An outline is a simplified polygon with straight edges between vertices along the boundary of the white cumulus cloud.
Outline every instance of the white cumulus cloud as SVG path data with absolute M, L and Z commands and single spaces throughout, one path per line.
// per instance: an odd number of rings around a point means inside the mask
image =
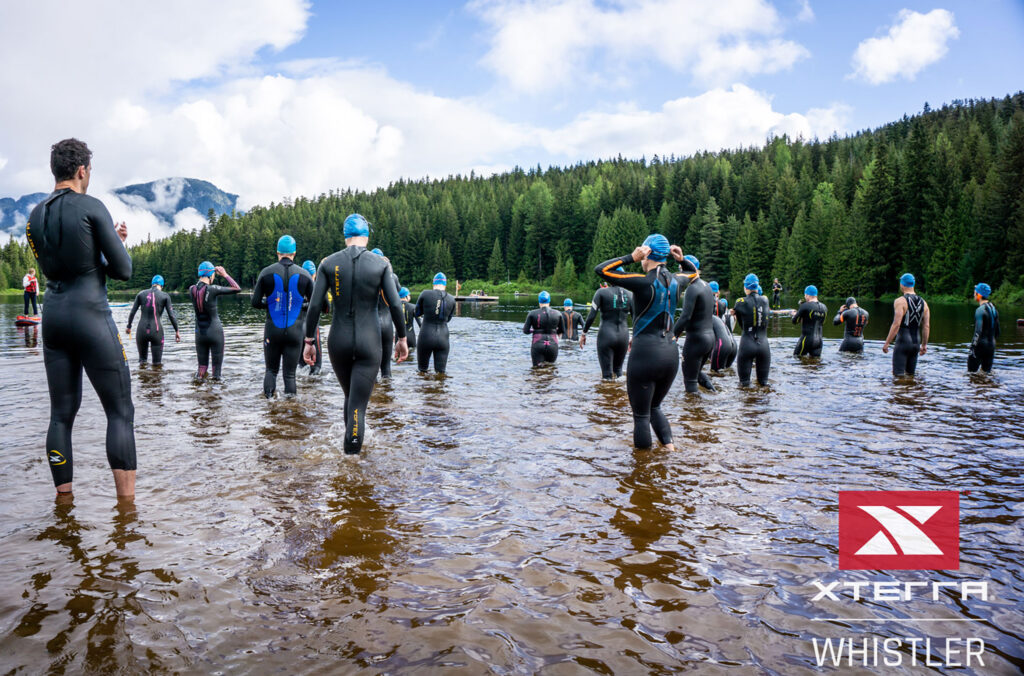
M 482 61 L 518 91 L 534 93 L 569 84 L 575 78 L 590 77 L 595 55 L 614 65 L 653 59 L 678 71 L 691 73 L 698 81 L 713 84 L 729 83 L 750 75 L 783 71 L 810 54 L 801 44 L 779 38 L 783 25 L 774 7 L 764 0 L 718 0 L 712 4 L 687 0 L 622 0 L 602 5 L 593 0 L 479 0 L 470 5 L 491 27 L 491 47 Z
M 913 80 L 920 71 L 947 55 L 949 41 L 958 38 L 960 33 L 955 24 L 954 15 L 946 9 L 934 9 L 926 14 L 904 9 L 899 12 L 896 22 L 890 27 L 887 36 L 870 38 L 861 42 L 854 53 L 852 60 L 854 72 L 850 75 L 875 85 L 892 82 L 898 79 Z

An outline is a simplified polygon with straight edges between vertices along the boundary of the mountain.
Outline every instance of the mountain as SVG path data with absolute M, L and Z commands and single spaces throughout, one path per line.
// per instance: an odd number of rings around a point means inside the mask
M 160 179 L 146 183 L 130 185 L 114 189 L 112 193 L 129 208 L 150 212 L 163 226 L 174 227 L 175 215 L 186 209 L 193 209 L 205 218 L 211 207 L 218 215 L 233 212 L 236 207 L 238 195 L 224 192 L 208 181 L 191 178 L 174 177 Z M 33 193 L 16 199 L 0 197 L 0 233 L 23 235 L 27 218 L 32 209 L 45 197 L 47 193 Z M 107 205 L 114 212 L 113 205 Z

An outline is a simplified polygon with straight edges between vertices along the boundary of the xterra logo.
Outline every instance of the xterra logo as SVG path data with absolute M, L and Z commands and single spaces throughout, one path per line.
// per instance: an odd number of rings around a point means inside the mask
M 909 570 L 913 569 L 954 570 L 959 568 L 959 494 L 954 491 L 839 491 L 839 569 L 844 570 L 864 569 L 873 570 Z

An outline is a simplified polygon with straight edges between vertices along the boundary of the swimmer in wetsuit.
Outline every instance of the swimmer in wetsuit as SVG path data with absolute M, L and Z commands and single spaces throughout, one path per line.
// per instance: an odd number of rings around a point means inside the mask
M 803 357 L 803 356 L 820 357 L 822 348 L 822 327 L 827 314 L 827 307 L 818 300 L 818 291 L 815 285 L 810 285 L 805 288 L 805 300 L 799 307 L 792 317 L 792 323 L 802 323 L 801 336 L 794 349 L 794 356 Z
M 968 371 L 973 373 L 977 371 L 979 367 L 986 373 L 991 371 L 994 359 L 996 339 L 1000 334 L 999 318 L 995 307 L 988 299 L 991 293 L 991 287 L 986 283 L 978 283 L 975 288 L 975 298 L 980 305 L 975 313 L 975 328 L 967 363 Z
M 711 371 L 720 371 L 732 365 L 737 353 L 737 347 L 733 334 L 722 319 L 718 317 L 713 317 L 712 322 L 715 338 L 715 342 L 709 363 Z
M 416 306 L 410 301 L 411 295 L 409 289 L 405 287 L 401 287 L 399 291 L 399 297 L 401 301 L 403 316 L 405 320 L 407 335 L 407 343 L 410 351 L 416 348 L 417 343 L 415 330 L 417 325 L 422 325 L 422 319 L 415 315 Z
M 315 364 L 309 365 L 309 375 L 317 375 L 321 372 L 322 366 L 322 351 L 319 322 L 317 326 L 314 345 L 316 353 Z M 306 260 L 302 266 L 310 276 L 314 283 L 316 278 L 316 264 L 311 260 Z M 306 319 L 306 309 L 305 307 L 297 322 L 304 328 Z M 323 315 L 330 314 L 330 306 L 329 301 L 324 303 Z
M 914 292 L 915 279 L 912 274 L 906 273 L 900 277 L 901 295 L 894 300 L 894 319 L 882 348 L 883 353 L 887 353 L 895 337 L 892 367 L 894 376 L 915 375 L 918 356 L 926 354 L 930 328 L 930 309 L 925 301 Z
M 740 386 L 749 386 L 752 367 L 756 368 L 756 375 L 759 386 L 767 386 L 770 369 L 771 355 L 767 337 L 768 318 L 770 310 L 767 298 L 757 292 L 759 281 L 755 274 L 749 273 L 744 280 L 744 288 L 745 296 L 736 300 L 732 312 L 740 325 L 742 332 L 737 354 L 736 363 Z
M 189 291 L 196 317 L 195 338 L 198 366 L 196 378 L 201 380 L 206 377 L 212 359 L 212 378 L 220 380 L 224 349 L 224 335 L 223 326 L 217 311 L 217 298 L 223 295 L 231 295 L 239 293 L 240 287 L 228 274 L 222 266 L 214 266 L 210 261 L 204 261 L 199 265 L 197 273 L 199 279 L 196 284 L 190 287 Z M 216 273 L 228 281 L 229 287 L 211 285 Z
M 582 315 L 574 310 L 574 305 L 571 298 L 565 298 L 563 305 L 563 315 L 565 319 L 566 329 L 565 339 L 568 341 L 580 341 L 581 349 L 585 344 L 585 340 L 581 341 L 584 322 Z
M 392 325 L 388 318 L 391 309 L 382 294 L 378 300 L 377 308 L 381 330 L 381 338 L 382 346 L 380 370 L 381 379 L 391 378 L 391 364 L 395 335 Z M 383 258 L 387 264 L 393 278 L 393 282 L 396 289 L 401 288 L 400 281 L 391 268 L 390 261 L 379 248 L 375 248 L 370 252 Z
M 297 391 L 295 372 L 302 353 L 304 325 L 299 321 L 313 288 L 313 279 L 304 268 L 295 264 L 296 242 L 290 235 L 284 235 L 278 239 L 277 250 L 278 262 L 262 269 L 253 288 L 251 304 L 254 309 L 267 309 L 267 316 L 265 321 L 263 342 L 265 361 L 265 370 L 263 388 L 266 399 L 275 395 L 278 371 L 283 367 L 284 390 L 286 395 L 294 395 Z
M 685 278 L 670 273 L 664 264 L 669 255 L 681 262 L 684 258 L 679 246 L 670 246 L 664 235 L 652 234 L 630 254 L 603 262 L 595 268 L 595 274 L 611 284 L 632 291 L 635 306 L 632 344 L 627 367 L 627 390 L 634 421 L 633 446 L 643 449 L 652 447 L 651 429 L 667 450 L 674 450 L 671 428 L 660 407 L 678 372 L 679 350 L 672 334 L 672 321 L 679 298 L 679 290 Z M 616 271 L 621 266 L 640 261 L 644 274 Z
M 566 335 L 565 315 L 550 308 L 550 292 L 543 291 L 538 294 L 539 308 L 528 313 L 523 328 L 523 334 L 532 335 L 531 350 L 531 357 L 534 368 L 543 363 L 555 363 L 558 357 L 559 345 L 559 335 Z
M 632 293 L 622 288 L 612 288 L 602 281 L 602 285 L 594 295 L 589 312 L 584 324 L 581 345 L 585 345 L 587 333 L 598 313 L 602 316 L 597 336 L 597 354 L 603 378 L 607 380 L 622 377 L 622 366 L 628 351 L 629 339 L 629 329 L 626 318 L 633 312 Z M 618 272 L 625 273 L 621 268 Z
M 778 281 L 777 277 L 771 282 L 771 304 L 773 310 L 782 307 L 782 283 Z
M 713 392 L 715 389 L 708 376 L 702 370 L 704 365 L 710 358 L 715 345 L 714 329 L 712 324 L 716 303 L 710 285 L 700 278 L 698 258 L 687 254 L 680 263 L 680 275 L 688 281 L 685 287 L 681 312 L 673 328 L 673 334 L 677 339 L 685 331 L 686 335 L 682 350 L 682 368 L 685 390 L 689 393 L 698 392 L 698 385 Z
M 448 325 L 454 313 L 456 304 L 454 298 L 446 292 L 447 279 L 443 272 L 438 272 L 433 279 L 433 287 L 421 293 L 418 298 L 414 313 L 416 317 L 422 317 L 421 333 L 418 340 L 417 361 L 419 372 L 424 373 L 428 371 L 432 355 L 435 371 L 440 374 L 445 374 L 450 345 Z
M 845 328 L 843 341 L 839 349 L 840 352 L 851 352 L 858 353 L 863 352 L 863 330 L 868 322 L 869 317 L 867 311 L 859 307 L 854 297 L 848 297 L 844 305 L 840 307 L 833 321 L 834 325 L 844 324 Z
M 47 459 L 58 496 L 71 496 L 73 477 L 72 429 L 82 398 L 83 368 L 101 403 L 107 420 L 106 453 L 118 498 L 131 498 L 135 494 L 136 456 L 131 379 L 127 359 L 108 305 L 106 279 L 129 280 L 133 264 L 124 244 L 128 233 L 124 222 L 116 226 L 103 203 L 86 194 L 91 175 L 91 150 L 78 139 L 66 139 L 52 146 L 50 164 L 55 180 L 54 191 L 33 209 L 26 225 L 26 237 L 47 281 L 46 310 L 42 317 L 43 355 L 50 400 L 50 418 L 46 438 Z
M 345 248 L 325 258 L 319 265 L 306 319 L 304 359 L 307 364 L 315 363 L 314 341 L 320 315 L 329 289 L 334 294 L 331 330 L 328 337 L 328 352 L 332 366 L 345 395 L 344 411 L 346 428 L 343 445 L 345 454 L 359 454 L 364 441 L 366 410 L 380 367 L 382 343 L 377 304 L 378 298 L 384 297 L 389 310 L 388 320 L 393 326 L 398 339 L 395 344 L 395 357 L 399 363 L 409 356 L 398 291 L 390 266 L 384 258 L 366 251 L 369 235 L 369 223 L 360 214 L 351 214 L 344 222 Z
M 713 281 L 708 284 L 714 295 L 715 300 L 714 315 L 722 320 L 728 329 L 732 330 L 732 322 L 734 318 L 729 311 L 728 301 L 721 297 L 719 285 L 717 281 Z
M 137 296 L 128 318 L 126 332 L 130 337 L 135 313 L 143 307 L 136 336 L 136 342 L 139 354 L 139 365 L 147 363 L 147 352 L 152 346 L 153 366 L 162 365 L 162 358 L 164 342 L 164 330 L 159 318 L 165 310 L 175 332 L 175 342 L 181 342 L 180 334 L 176 316 L 173 310 L 170 296 L 162 291 L 164 280 L 160 274 L 152 278 L 151 288 L 140 292 Z

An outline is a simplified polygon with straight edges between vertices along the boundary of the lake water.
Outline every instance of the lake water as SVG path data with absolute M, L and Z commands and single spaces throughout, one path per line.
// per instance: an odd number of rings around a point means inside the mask
M 88 385 L 75 429 L 76 487 L 74 505 L 55 505 L 43 445 L 49 412 L 39 330 L 13 327 L 21 298 L 0 302 L 0 414 L 5 462 L 0 485 L 0 673 L 498 673 L 815 673 L 814 639 L 857 637 L 979 637 L 986 642 L 985 665 L 957 673 L 1012 674 L 1024 667 L 1024 479 L 1024 335 L 1005 308 L 994 374 L 971 376 L 964 369 L 974 310 L 967 306 L 934 306 L 931 344 L 915 379 L 894 382 L 880 344 L 891 319 L 891 305 L 872 305 L 864 356 L 837 354 L 841 328 L 828 325 L 823 359 L 804 363 L 790 356 L 797 332 L 787 319 L 771 323 L 771 387 L 739 390 L 733 368 L 714 378 L 718 393 L 686 396 L 680 375 L 664 405 L 675 435 L 678 451 L 633 451 L 625 382 L 601 383 L 594 347 L 564 347 L 555 368 L 532 369 L 521 323 L 532 305 L 510 299 L 484 307 L 463 306 L 453 322 L 449 377 L 419 375 L 408 361 L 375 390 L 368 413 L 369 440 L 361 457 L 342 456 L 342 393 L 327 364 L 319 379 L 300 374 L 297 399 L 268 401 L 262 397 L 262 319 L 243 298 L 221 300 L 227 343 L 223 382 L 196 384 L 191 309 L 176 295 L 184 341 L 168 343 L 162 370 L 137 367 L 134 342 L 124 338 L 133 374 L 139 471 L 135 505 L 117 505 L 103 450 L 105 423 L 97 398 Z M 961 563 L 959 571 L 842 571 L 837 566 L 838 490 L 961 490 Z M 989 599 L 962 599 L 950 588 L 906 602 L 814 601 L 814 581 L 853 580 L 988 581 Z M 903 646 L 904 674 L 943 671 L 923 664 L 926 649 Z M 123 328 L 129 308 L 114 308 L 115 321 Z

